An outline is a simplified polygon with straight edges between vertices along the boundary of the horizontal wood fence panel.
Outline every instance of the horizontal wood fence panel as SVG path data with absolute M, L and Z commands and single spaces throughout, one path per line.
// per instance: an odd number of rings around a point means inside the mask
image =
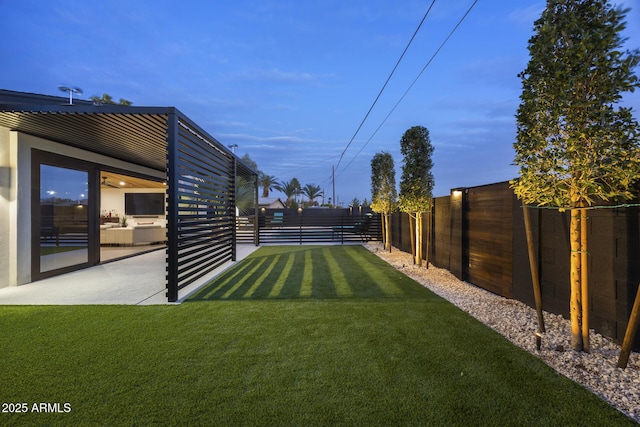
M 513 202 L 513 193 L 507 182 L 493 185 L 472 188 L 467 190 L 467 227 L 468 257 L 467 280 L 501 296 L 512 297 L 512 238 L 513 220 L 512 216 Z

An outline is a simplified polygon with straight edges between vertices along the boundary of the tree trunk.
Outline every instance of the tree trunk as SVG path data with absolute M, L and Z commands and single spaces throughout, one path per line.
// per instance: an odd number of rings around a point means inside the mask
M 415 265 L 416 254 L 415 249 L 416 245 L 415 234 L 415 230 L 414 232 L 415 227 L 414 218 L 410 215 L 412 214 L 408 214 L 409 218 L 410 230 L 411 244 L 411 248 L 413 260 L 413 261 Z
M 428 216 L 427 225 L 427 232 L 426 255 L 426 261 L 425 259 L 427 269 L 429 268 L 430 258 L 430 253 L 432 237 L 432 221 L 433 215 L 432 217 L 433 198 L 431 198 L 429 204 Z
M 531 227 L 529 212 L 528 206 L 523 205 L 523 212 L 525 228 L 531 275 L 535 301 L 538 320 L 538 330 L 541 332 L 546 332 L 543 315 L 541 291 L 540 286 L 537 260 Z
M 422 212 L 416 212 L 416 225 L 415 229 L 416 239 L 415 264 L 421 267 L 422 263 L 422 249 L 423 245 L 422 232 Z
M 588 209 L 581 209 L 581 237 L 581 248 L 580 252 L 581 258 L 581 295 L 582 317 L 582 329 L 583 351 L 590 352 L 589 321 L 589 302 L 588 279 L 588 242 L 587 238 L 588 228 Z
M 640 323 L 640 285 L 637 290 L 637 291 L 632 310 L 625 334 L 620 354 L 617 365 L 620 368 L 626 368 L 631 351 L 638 326 Z
M 386 232 L 386 227 L 385 223 L 386 221 L 386 213 L 382 213 L 381 216 L 381 236 L 382 240 L 383 248 L 385 251 L 387 249 Z
M 570 311 L 571 331 L 572 335 L 571 340 L 572 349 L 576 351 L 583 351 L 582 330 L 581 272 L 581 248 L 580 235 L 581 231 L 580 222 L 580 209 L 570 209 L 571 218 L 570 223 L 570 246 L 571 252 L 570 259 L 571 263 L 570 276 Z
M 391 232 L 391 222 L 392 224 L 391 218 L 391 214 L 387 214 L 386 216 L 385 227 L 387 247 L 388 251 L 391 253 L 392 249 Z

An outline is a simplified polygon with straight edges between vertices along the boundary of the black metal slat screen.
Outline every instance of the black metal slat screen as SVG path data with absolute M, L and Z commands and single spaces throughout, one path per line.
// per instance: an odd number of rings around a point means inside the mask
M 319 243 L 331 244 L 362 243 L 381 240 L 381 228 L 380 215 L 373 213 L 369 215 L 362 212 L 353 212 L 341 209 L 307 209 L 299 211 L 292 209 L 264 209 L 259 213 L 258 218 L 259 240 L 260 244 L 296 244 Z M 237 238 L 239 243 L 251 243 L 253 238 L 255 218 L 249 216 L 245 217 L 240 216 L 237 223 Z
M 167 284 L 169 301 L 177 301 L 178 291 L 198 280 L 226 262 L 234 259 L 235 195 L 234 161 L 232 157 L 216 146 L 217 142 L 210 139 L 180 118 L 170 116 L 168 125 L 169 131 L 169 139 L 174 139 L 173 144 L 169 141 L 168 160 L 168 225 L 170 229 L 167 249 L 168 253 Z

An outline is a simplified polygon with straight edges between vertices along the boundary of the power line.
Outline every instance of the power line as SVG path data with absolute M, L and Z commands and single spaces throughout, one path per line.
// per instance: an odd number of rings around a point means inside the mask
M 360 149 L 347 165 L 343 169 L 343 171 L 347 169 L 373 138 L 399 105 L 434 59 L 468 15 L 476 4 L 478 0 L 475 0 L 469 8 L 449 34 L 444 40 L 422 69 L 420 72 L 387 115 L 368 140 L 363 145 Z M 342 172 L 338 172 L 339 175 Z
M 341 154 L 338 162 L 336 166 L 336 170 L 338 168 L 345 153 L 357 135 L 367 119 L 377 102 L 387 85 L 408 49 L 418 32 L 433 6 L 436 0 L 433 0 L 414 33 L 388 77 L 371 106 L 352 137 Z

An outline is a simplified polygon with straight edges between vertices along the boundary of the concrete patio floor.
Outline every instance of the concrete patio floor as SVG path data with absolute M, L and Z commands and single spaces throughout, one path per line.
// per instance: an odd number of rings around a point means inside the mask
M 106 304 L 137 305 L 174 304 L 167 302 L 166 291 L 165 250 L 155 251 L 58 276 L 19 286 L 0 288 L 0 305 L 83 305 Z M 259 248 L 253 245 L 237 245 L 237 262 L 229 261 L 198 281 L 179 291 L 180 302 L 185 299 L 192 293 L 218 275 Z

